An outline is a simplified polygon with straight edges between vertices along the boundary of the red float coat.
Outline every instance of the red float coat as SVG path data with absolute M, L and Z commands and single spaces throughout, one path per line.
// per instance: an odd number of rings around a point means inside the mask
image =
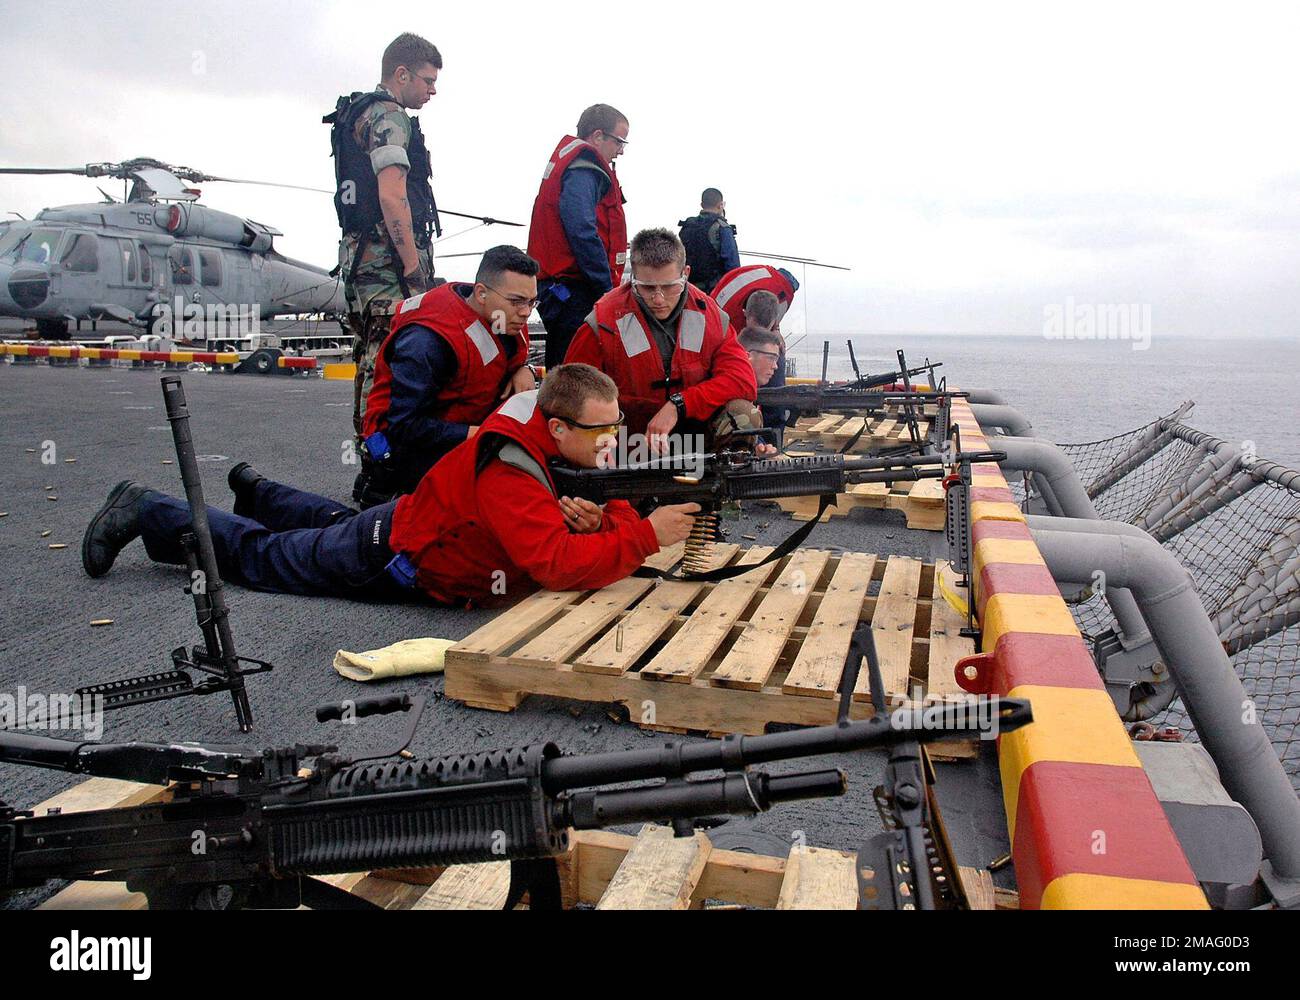
M 389 332 L 376 357 L 373 385 L 367 400 L 362 437 L 388 429 L 387 416 L 391 399 L 392 379 L 389 358 L 398 332 L 413 324 L 424 328 L 423 336 L 440 336 L 452 350 L 458 361 L 454 379 L 439 391 L 431 409 L 431 415 L 441 420 L 478 426 L 497 406 L 501 391 L 509 377 L 526 362 L 528 355 L 528 335 L 526 326 L 521 332 L 522 343 L 508 359 L 487 327 L 460 292 L 469 286 L 462 283 L 449 283 L 402 301 L 393 319 Z
M 390 546 L 415 564 L 417 586 L 436 600 L 454 604 L 512 601 L 540 586 L 551 590 L 580 590 L 604 587 L 629 575 L 660 548 L 652 525 L 621 500 L 606 503 L 601 531 L 588 534 L 572 533 L 565 522 L 548 473 L 549 489 L 527 472 L 494 457 L 477 473 L 480 447 L 494 435 L 503 435 L 521 446 L 542 469 L 560 453 L 536 404 L 537 390 L 515 394 L 484 422 L 475 436 L 456 447 L 425 476 L 414 493 L 400 497 L 393 514 Z
M 641 305 L 629 284 L 610 291 L 597 302 L 592 317 L 576 331 L 565 358 L 566 363 L 583 362 L 606 372 L 618 385 L 620 405 L 626 414 L 628 433 L 643 434 L 649 421 L 675 391 L 682 393 L 687 419 L 704 421 L 732 399 L 756 400 L 757 385 L 750 359 L 715 302 L 689 283 L 683 293 L 688 297 L 681 311 L 669 376 L 666 380 L 663 361 Z
M 572 252 L 561 218 L 559 208 L 565 170 L 586 150 L 596 150 L 592 144 L 572 136 L 565 136 L 557 146 L 546 166 L 531 216 L 527 253 L 540 264 L 539 280 L 554 278 L 582 279 L 583 275 Z M 596 222 L 598 234 L 606 250 L 614 287 L 620 284 L 627 258 L 628 243 L 623 194 L 613 164 L 605 162 L 597 151 L 595 157 L 587 157 L 602 168 L 609 181 L 608 189 L 596 208 Z
M 765 290 L 773 293 L 787 306 L 793 301 L 795 290 L 784 276 L 773 265 L 745 265 L 730 271 L 721 278 L 711 293 L 712 297 L 728 316 L 737 334 L 745 330 L 744 304 L 754 291 Z

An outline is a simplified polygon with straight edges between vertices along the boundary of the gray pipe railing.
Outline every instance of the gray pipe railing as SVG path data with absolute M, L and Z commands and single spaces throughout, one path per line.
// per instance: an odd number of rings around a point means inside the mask
M 1006 405 L 971 403 L 970 409 L 977 420 L 986 431 L 995 427 L 1001 427 L 1009 434 L 1021 437 L 1034 437 L 1033 427 L 1027 417 L 1016 408 Z
M 1225 788 L 1254 818 L 1273 870 L 1285 880 L 1300 879 L 1300 802 L 1261 724 L 1243 722 L 1243 707 L 1250 702 L 1193 587 L 1191 577 L 1174 556 L 1135 526 L 1111 522 L 1063 522 L 1034 518 L 1029 521 L 1034 538 L 1054 576 L 1069 580 L 1086 579 L 1097 569 L 1105 573 L 1107 580 L 1128 589 L 1137 599 L 1164 662 L 1170 667 L 1177 689 L 1203 743 L 1215 761 Z
M 1036 478 L 1041 476 L 1046 489 L 1042 491 L 1054 517 L 1099 520 L 1099 515 L 1083 486 L 1072 463 L 1059 447 L 1045 440 L 1004 436 L 988 438 L 990 448 L 1006 452 L 1007 458 L 1000 467 L 1034 473 Z M 1151 638 L 1144 620 L 1132 598 L 1122 587 L 1107 588 L 1106 601 L 1117 619 L 1124 648 L 1129 649 L 1149 643 Z

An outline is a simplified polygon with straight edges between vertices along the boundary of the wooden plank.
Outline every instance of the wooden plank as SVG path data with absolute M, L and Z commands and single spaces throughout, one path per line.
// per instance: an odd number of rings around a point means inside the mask
M 912 483 L 908 495 L 910 503 L 930 507 L 944 508 L 945 503 L 945 494 L 941 480 L 936 478 L 916 480 Z
M 863 429 L 866 423 L 866 418 L 861 416 L 858 416 L 847 419 L 832 432 L 832 437 L 848 439 Z
M 942 594 L 940 582 L 941 574 L 946 574 L 950 587 L 965 596 L 965 588 L 956 587 L 955 577 L 947 561 L 938 561 L 933 576 L 927 680 L 927 699 L 940 699 L 951 696 L 961 696 L 965 693 L 954 677 L 954 667 L 958 660 L 975 652 L 973 640 L 960 635 L 961 630 L 966 627 L 967 619 L 951 606 Z
M 687 621 L 639 674 L 641 678 L 689 683 L 703 671 L 736 620 L 748 605 L 754 594 L 766 581 L 778 564 L 773 563 L 718 583 Z M 770 553 L 772 548 L 759 546 L 743 552 L 738 564 L 758 563 Z
M 884 509 L 891 487 L 886 483 L 859 483 L 848 487 L 848 494 L 861 506 L 877 509 Z
M 703 833 L 697 832 L 691 837 L 675 837 L 671 828 L 647 824 L 640 832 L 597 905 L 597 910 L 680 910 L 690 908 L 695 891 L 711 851 L 711 844 Z
M 448 649 L 446 655 L 447 664 L 457 659 L 482 661 L 499 654 L 534 631 L 558 617 L 567 605 L 582 595 L 579 591 L 548 591 L 542 590 L 531 595 L 513 607 L 505 611 L 467 637 Z
M 828 433 L 844 419 L 843 415 L 838 414 L 825 415 L 810 426 L 807 430 L 808 436 L 816 436 Z
M 835 723 L 837 703 L 832 699 L 788 696 L 775 686 L 753 691 L 712 686 L 704 678 L 677 684 L 642 679 L 643 672 L 612 676 L 576 672 L 569 665 L 541 668 L 496 658 L 487 665 L 461 665 L 446 672 L 446 696 L 472 705 L 514 707 L 507 699 L 520 692 L 571 699 L 584 702 L 617 702 L 627 705 L 632 720 L 636 725 L 685 730 L 722 731 L 755 735 L 764 733 L 768 723 L 779 722 L 800 725 L 822 725 Z M 853 704 L 852 718 L 869 718 L 873 710 L 866 701 Z
M 971 910 L 996 910 L 996 895 L 991 873 L 983 869 L 959 866 L 958 873 Z
M 38 816 L 46 814 L 53 808 L 63 813 L 79 812 L 110 808 L 122 808 L 144 804 L 170 796 L 165 786 L 94 776 L 60 792 L 33 807 L 34 814 Z
M 704 583 L 685 581 L 667 581 L 661 583 L 625 618 L 618 622 L 594 645 L 575 662 L 575 669 L 582 672 L 624 674 L 668 628 L 679 613 L 691 603 L 704 587 Z M 709 568 L 726 566 L 739 550 L 739 544 L 725 544 L 716 546 Z
M 681 560 L 684 550 L 684 542 L 678 542 L 645 559 L 642 565 L 646 567 L 663 571 L 668 571 Z
M 860 553 L 846 553 L 841 558 L 793 665 L 783 685 L 784 693 L 833 698 L 839 684 L 853 632 L 861 614 L 876 561 L 876 556 Z
M 921 565 L 919 560 L 893 554 L 888 560 L 872 619 L 872 628 L 881 668 L 882 681 L 887 695 L 906 696 L 907 692 Z M 869 698 L 869 671 L 862 671 L 855 689 L 855 697 Z M 875 706 L 878 711 L 885 706 Z
M 591 593 L 586 601 L 573 607 L 567 614 L 518 650 L 511 658 L 519 662 L 545 666 L 565 662 L 625 609 L 653 586 L 655 580 L 648 578 L 629 577 Z
M 887 443 L 894 432 L 896 427 L 896 421 L 892 419 L 883 419 L 871 430 L 871 436 L 874 441 L 881 443 Z
M 426 887 L 377 877 L 372 874 L 364 874 L 357 880 L 353 882 L 350 874 L 341 886 L 352 894 L 386 910 L 407 910 L 412 908 L 427 891 Z
M 781 910 L 856 910 L 858 906 L 858 891 L 854 856 L 846 852 L 795 845 L 791 850 L 786 866 L 786 871 L 776 909 Z
M 784 570 L 744 627 L 731 649 L 709 679 L 712 684 L 732 688 L 759 690 L 765 687 L 785 645 L 830 557 L 827 551 L 797 549 L 791 556 Z
M 411 906 L 411 910 L 502 910 L 507 898 L 510 884 L 510 864 L 507 860 L 481 863 L 456 865 L 450 868 Z

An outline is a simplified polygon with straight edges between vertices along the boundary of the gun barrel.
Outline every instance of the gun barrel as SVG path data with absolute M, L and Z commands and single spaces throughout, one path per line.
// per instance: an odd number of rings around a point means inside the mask
M 186 498 L 191 512 L 191 523 L 196 542 L 198 567 L 204 575 L 204 588 L 192 590 L 210 655 L 220 658 L 225 668 L 225 682 L 231 691 L 239 729 L 247 734 L 252 728 L 252 717 L 229 622 L 196 455 L 189 424 L 189 415 L 182 381 L 179 376 L 164 376 L 161 380 L 167 417 L 171 427 Z
M 19 732 L 0 732 L 0 762 L 45 768 L 75 773 L 82 770 L 77 753 L 86 742 L 71 741 Z
M 780 802 L 844 795 L 848 781 L 842 771 L 833 769 L 773 777 L 763 772 L 729 774 L 719 778 L 666 783 L 648 788 L 579 792 L 572 795 L 568 803 L 567 823 L 575 829 L 596 829 L 626 823 L 679 818 L 696 818 L 718 813 L 732 815 L 755 815 Z
M 549 759 L 541 767 L 543 788 L 550 794 L 615 782 L 673 777 L 696 772 L 893 745 L 910 740 L 924 742 L 1014 731 L 1033 720 L 1029 702 L 1019 699 L 993 698 L 975 702 L 960 702 L 934 707 L 934 717 L 918 725 L 894 720 L 882 713 L 870 719 L 760 736 L 731 736 L 719 741 L 692 743 L 667 742 L 662 747 Z

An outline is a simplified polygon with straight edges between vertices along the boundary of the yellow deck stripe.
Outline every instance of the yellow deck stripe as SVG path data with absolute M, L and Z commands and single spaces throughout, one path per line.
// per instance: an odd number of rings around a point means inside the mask
M 983 626 L 982 648 L 987 651 L 996 649 L 997 643 L 1002 635 L 1011 632 L 1059 635 L 1080 635 L 1070 611 L 1058 595 L 992 594 L 984 604 L 982 620 Z
M 1091 909 L 1114 910 L 1182 909 L 1208 910 L 1209 906 L 1199 885 L 1123 878 L 1091 874 L 1073 873 L 1057 877 L 1044 889 L 1040 905 L 1042 909 Z
M 1025 522 L 1024 515 L 1015 503 L 1003 501 L 976 501 L 971 504 L 971 515 L 973 520 L 977 522 L 984 519 Z

